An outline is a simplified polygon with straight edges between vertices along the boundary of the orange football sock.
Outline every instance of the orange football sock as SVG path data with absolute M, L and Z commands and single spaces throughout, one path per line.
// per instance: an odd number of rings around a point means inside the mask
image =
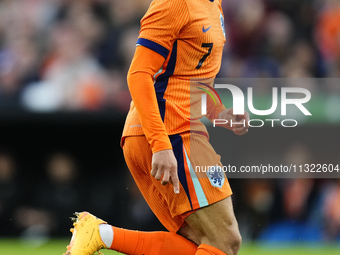
M 198 248 L 196 253 L 194 254 L 197 255 L 226 255 L 225 253 L 216 248 L 205 244 L 201 244 Z
M 160 255 L 158 254 L 167 255 L 195 255 L 197 250 L 197 246 L 193 243 L 185 238 L 179 235 L 173 233 L 167 232 L 146 232 L 134 231 L 113 227 L 113 241 L 110 249 L 126 254 L 131 255 Z

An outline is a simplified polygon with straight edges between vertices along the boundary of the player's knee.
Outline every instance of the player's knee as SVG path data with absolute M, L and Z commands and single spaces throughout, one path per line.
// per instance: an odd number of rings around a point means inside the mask
M 228 243 L 229 249 L 231 250 L 232 254 L 236 255 L 240 249 L 242 241 L 242 238 L 239 232 L 240 231 L 234 231 L 230 237 Z
M 239 230 L 237 221 L 234 215 L 232 208 L 231 200 L 232 199 L 228 198 L 208 207 L 204 210 L 199 210 L 195 213 L 189 216 L 186 220 L 190 226 L 194 229 L 196 234 L 199 238 L 201 244 L 206 244 L 214 247 L 229 255 L 236 255 L 240 248 L 242 240 Z
M 220 237 L 217 245 L 221 247 L 220 249 L 224 252 L 229 255 L 236 255 L 238 252 L 241 246 L 242 240 L 241 236 L 238 230 L 232 230 L 228 229 L 230 230 L 224 232 L 224 234 L 220 235 Z
M 202 239 L 202 243 L 205 243 L 219 249 L 225 253 L 229 255 L 236 255 L 238 252 L 241 246 L 242 240 L 242 238 L 239 231 L 237 222 L 235 222 L 229 223 L 216 228 L 215 234 L 211 235 L 207 235 Z

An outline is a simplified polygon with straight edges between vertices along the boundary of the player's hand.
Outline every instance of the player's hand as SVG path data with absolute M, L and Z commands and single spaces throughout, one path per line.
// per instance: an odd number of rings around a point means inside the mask
M 161 182 L 162 185 L 166 185 L 170 182 L 174 187 L 174 191 L 177 195 L 179 192 L 179 180 L 177 172 L 177 161 L 174 155 L 173 150 L 162 150 L 164 151 L 160 151 L 153 154 L 151 175 L 157 180 L 161 180 L 161 179 L 163 175 L 163 178 Z
M 247 133 L 248 133 L 249 125 L 249 113 L 247 112 L 244 113 L 244 115 L 235 115 L 233 114 L 233 110 L 232 108 L 222 111 L 219 115 L 219 119 L 223 119 L 228 120 L 228 123 L 227 124 L 219 125 L 233 131 L 236 135 L 243 135 Z M 242 122 L 242 124 L 233 124 L 231 127 L 231 123 L 235 123 L 238 122 Z

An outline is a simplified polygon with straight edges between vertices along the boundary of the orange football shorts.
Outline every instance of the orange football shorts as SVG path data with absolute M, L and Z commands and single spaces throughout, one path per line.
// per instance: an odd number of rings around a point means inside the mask
M 224 199 L 232 194 L 231 188 L 227 179 L 223 173 L 211 174 L 204 171 L 205 167 L 221 165 L 220 158 L 210 144 L 206 135 L 202 133 L 192 132 L 186 132 L 181 134 L 171 135 L 169 136 L 178 165 L 178 175 L 180 183 L 180 194 L 174 194 L 173 186 L 169 184 L 164 186 L 151 175 L 152 157 L 152 152 L 149 144 L 145 136 L 131 136 L 123 138 L 122 145 L 125 159 L 128 167 L 136 183 L 149 206 L 160 221 L 170 232 L 177 232 L 185 223 L 185 218 L 201 208 L 217 202 Z

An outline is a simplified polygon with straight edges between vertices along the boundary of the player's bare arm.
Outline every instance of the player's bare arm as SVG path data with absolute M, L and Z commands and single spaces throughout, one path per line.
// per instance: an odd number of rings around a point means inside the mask
M 228 109 L 224 110 L 220 113 L 219 114 L 219 119 L 223 119 L 228 120 L 228 124 L 218 125 L 233 131 L 236 135 L 244 135 L 248 133 L 249 125 L 249 113 L 247 112 L 244 113 L 244 115 L 234 115 L 233 112 L 233 108 Z M 231 127 L 231 123 L 238 123 L 236 122 L 241 122 L 245 124 L 233 124 Z

